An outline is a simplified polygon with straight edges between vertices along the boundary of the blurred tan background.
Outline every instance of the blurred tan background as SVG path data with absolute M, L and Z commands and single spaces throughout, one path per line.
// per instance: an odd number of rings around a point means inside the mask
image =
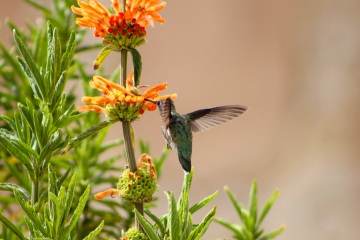
M 247 205 L 249 191 L 252 179 L 258 179 L 259 209 L 263 206 L 274 190 L 278 187 L 281 195 L 263 223 L 267 233 L 286 222 L 287 228 L 278 240 L 322 239 L 331 240 L 359 238 L 360 208 L 360 143 L 360 111 L 358 106 L 360 99 L 360 0 L 327 1 L 313 0 L 234 0 L 221 1 L 209 0 L 188 0 L 176 1 L 168 0 L 166 8 L 160 12 L 167 22 L 162 25 L 155 23 L 155 29 L 149 28 L 147 37 L 148 43 L 139 49 L 143 59 L 142 84 L 154 85 L 167 80 L 169 87 L 164 93 L 177 93 L 176 106 L 180 114 L 203 108 L 227 104 L 239 104 L 249 106 L 250 110 L 240 118 L 212 130 L 194 135 L 193 152 L 193 164 L 195 171 L 190 197 L 191 205 L 218 190 L 219 194 L 211 205 L 218 205 L 218 216 L 233 221 L 240 221 L 223 189 L 223 185 L 228 185 L 243 203 Z M 165 144 L 160 129 L 160 116 L 156 112 L 145 114 L 141 121 L 134 123 L 137 138 L 151 141 L 152 156 L 159 155 Z M 162 209 L 156 209 L 155 214 L 164 214 L 167 205 L 163 191 L 172 189 L 178 197 L 183 179 L 183 172 L 177 160 L 176 152 L 172 151 L 164 167 L 164 174 L 159 184 Z M 23 25 L 25 20 L 32 22 L 40 15 L 21 0 L 1 0 L 0 15 L 2 23 L 9 16 L 16 24 Z M 216 223 L 212 223 L 205 238 L 231 238 L 231 232 Z M 105 71 L 110 74 L 119 64 L 120 54 L 112 53 L 105 63 Z M 112 126 L 109 140 L 121 137 L 121 125 Z M 12 32 L 5 27 L 0 34 L 2 42 L 9 38 Z M 194 216 L 197 222 L 210 210 L 209 206 Z M 97 51 L 80 56 L 92 60 L 97 57 Z M 89 36 L 89 42 L 102 41 Z M 103 0 L 103 4 L 109 5 L 111 1 Z

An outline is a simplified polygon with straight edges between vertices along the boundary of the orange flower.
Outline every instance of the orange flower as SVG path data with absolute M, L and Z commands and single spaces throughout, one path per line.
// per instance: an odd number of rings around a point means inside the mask
M 157 177 L 157 173 L 154 165 L 152 164 L 151 157 L 146 154 L 142 154 L 140 157 L 139 162 L 136 164 L 140 167 L 149 167 L 149 171 L 150 177 L 154 178 L 156 181 Z
M 177 96 L 176 94 L 168 95 L 159 97 L 159 92 L 167 88 L 167 83 L 163 83 L 149 89 L 142 95 L 137 88 L 133 86 L 133 72 L 131 72 L 126 82 L 127 87 L 125 88 L 100 76 L 94 76 L 92 81 L 89 83 L 91 87 L 102 92 L 104 96 L 88 97 L 86 96 L 82 98 L 82 102 L 94 104 L 96 105 L 77 106 L 79 112 L 84 112 L 93 110 L 97 113 L 102 112 L 114 119 L 119 119 L 122 121 L 132 121 L 138 118 L 139 114 L 143 114 L 144 110 L 155 111 L 157 107 L 154 103 L 144 100 L 148 99 L 156 101 L 170 97 L 174 100 Z M 103 105 L 105 107 L 100 107 L 99 105 Z
M 162 0 L 127 0 L 126 2 L 126 6 L 125 19 L 130 20 L 134 18 L 136 19 L 137 23 L 138 23 L 142 26 L 147 26 L 152 25 L 153 27 L 153 21 L 158 21 L 156 22 L 164 23 L 165 21 L 157 12 L 164 8 L 166 4 L 165 2 L 161 3 L 159 2 Z
M 77 18 L 76 23 L 80 26 L 94 29 L 94 36 L 104 38 L 103 44 L 116 51 L 129 47 L 134 48 L 146 43 L 144 37 L 146 33 L 145 27 L 151 25 L 153 26 L 153 22 L 156 21 L 162 23 L 166 21 L 157 13 L 166 6 L 165 2 L 159 4 L 160 0 L 126 0 L 126 11 L 121 13 L 119 0 L 112 0 L 112 8 L 116 14 L 112 14 L 101 4 L 96 0 L 78 0 L 79 7 L 72 6 L 72 11 L 77 14 L 83 16 L 82 18 Z
M 95 199 L 100 200 L 109 195 L 113 198 L 114 198 L 114 195 L 120 194 L 124 194 L 124 191 L 115 189 L 110 189 L 106 190 L 106 191 L 95 194 L 94 197 Z

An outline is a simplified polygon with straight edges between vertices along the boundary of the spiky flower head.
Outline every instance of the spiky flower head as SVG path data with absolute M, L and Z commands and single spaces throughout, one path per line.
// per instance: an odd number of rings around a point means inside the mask
M 122 49 L 135 48 L 142 45 L 147 42 L 144 38 L 147 33 L 144 27 L 151 25 L 153 26 L 153 22 L 156 21 L 162 23 L 166 21 L 157 13 L 166 6 L 166 2 L 160 3 L 161 0 L 126 0 L 126 12 L 120 12 L 120 5 L 118 0 L 112 0 L 112 8 L 115 12 L 115 14 L 111 14 L 102 4 L 95 0 L 90 0 L 84 1 L 78 0 L 79 7 L 72 6 L 73 12 L 84 17 L 82 18 L 77 18 L 76 22 L 79 26 L 93 28 L 95 37 L 100 37 L 104 38 L 103 43 L 105 46 L 115 51 L 121 51 Z
M 120 191 L 125 193 L 121 195 L 126 203 L 133 204 L 138 204 L 146 202 L 152 202 L 152 196 L 158 188 L 156 178 L 157 180 L 157 176 L 155 168 L 151 163 L 151 159 L 148 155 L 144 154 L 140 157 L 138 165 L 139 167 L 136 172 L 132 172 L 128 169 L 124 171 L 120 178 L 117 186 Z M 147 166 L 149 169 L 147 170 Z
M 97 89 L 103 93 L 103 97 L 83 97 L 82 101 L 86 103 L 90 103 L 94 105 L 78 106 L 77 110 L 81 112 L 94 111 L 97 113 L 102 112 L 107 115 L 111 119 L 117 119 L 120 121 L 133 121 L 139 118 L 146 110 L 153 111 L 157 108 L 155 104 L 144 99 L 148 99 L 156 101 L 169 97 L 174 99 L 178 96 L 176 94 L 161 96 L 159 96 L 159 92 L 167 88 L 167 83 L 160 84 L 154 87 L 150 88 L 142 94 L 138 89 L 145 86 L 137 87 L 133 86 L 133 72 L 131 72 L 126 82 L 126 88 L 119 85 L 102 77 L 98 76 L 93 77 L 94 81 L 90 81 L 90 86 L 95 89 Z

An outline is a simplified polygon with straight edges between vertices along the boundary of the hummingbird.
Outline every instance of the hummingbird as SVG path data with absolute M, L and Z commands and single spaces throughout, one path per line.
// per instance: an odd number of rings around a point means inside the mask
M 180 163 L 185 172 L 189 173 L 191 170 L 192 140 L 192 133 L 202 132 L 238 117 L 248 110 L 247 106 L 235 105 L 227 105 L 210 108 L 202 109 L 183 115 L 177 112 L 173 100 L 169 97 L 163 100 L 155 101 L 144 99 L 156 104 L 161 116 L 161 125 L 162 133 L 169 149 L 176 149 Z

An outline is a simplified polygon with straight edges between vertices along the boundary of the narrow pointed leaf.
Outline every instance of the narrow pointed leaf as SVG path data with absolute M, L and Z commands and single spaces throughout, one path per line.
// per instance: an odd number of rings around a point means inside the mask
M 63 71 L 57 83 L 56 82 L 55 90 L 53 94 L 51 108 L 54 109 L 55 109 L 58 104 L 60 100 L 66 84 L 67 80 L 67 71 Z
M 238 236 L 242 239 L 246 239 L 245 238 L 243 234 L 238 228 L 234 226 L 234 224 L 229 223 L 219 218 L 215 218 L 214 221 L 227 228 L 232 231 Z
M 62 134 L 61 130 L 59 130 L 51 136 L 50 140 L 47 144 L 43 149 L 40 154 L 40 163 L 41 163 L 52 154 L 55 149 L 57 148 L 60 143 L 62 139 Z
M 174 196 L 172 192 L 168 192 L 168 193 L 165 192 L 166 195 L 168 199 L 169 209 L 169 218 L 168 216 L 169 224 L 169 234 L 170 239 L 178 239 L 180 236 L 180 227 L 181 223 L 179 220 L 179 215 L 177 210 L 176 201 Z
M 53 224 L 54 230 L 59 229 L 58 228 L 60 223 L 61 214 L 60 205 L 58 200 L 56 196 L 51 192 L 50 191 L 49 196 L 53 204 L 54 209 Z M 55 233 L 54 231 L 52 232 Z
M 0 143 L 4 146 L 2 147 L 6 148 L 9 153 L 10 153 L 22 163 L 29 172 L 31 179 L 34 179 L 35 175 L 35 173 L 32 165 L 28 157 L 27 157 L 22 153 L 20 149 L 19 149 L 9 142 L 5 137 L 0 135 Z
M 99 68 L 100 66 L 111 51 L 112 51 L 111 48 L 110 48 L 104 47 L 106 48 L 103 48 L 97 57 L 97 58 L 94 62 L 93 66 L 94 70 L 100 69 Z
M 21 57 L 17 56 L 17 58 L 18 62 L 27 78 L 29 82 L 35 97 L 36 98 L 44 100 L 43 96 L 42 92 L 36 80 L 31 71 L 24 60 Z
M 14 194 L 17 201 L 23 210 L 26 214 L 31 220 L 39 231 L 45 236 L 47 235 L 46 232 L 46 231 L 41 221 L 37 215 L 36 214 L 34 210 L 30 205 L 30 204 L 24 201 L 17 189 L 14 189 Z
M 135 209 L 135 214 L 137 219 L 138 219 L 146 234 L 151 240 L 161 240 L 161 238 L 157 232 L 147 220 Z
M 27 240 L 27 239 L 19 229 L 8 219 L 1 213 L 0 214 L 0 221 L 10 230 L 21 240 Z
M 254 180 L 252 185 L 250 193 L 249 206 L 250 217 L 252 220 L 253 224 L 255 224 L 257 219 L 257 184 L 255 180 Z
M 40 74 L 40 72 L 35 63 L 28 50 L 25 45 L 17 34 L 15 29 L 14 32 L 14 38 L 19 50 L 21 53 L 25 61 L 27 66 L 38 86 L 42 97 L 45 97 L 46 91 L 48 89 L 46 89 L 42 78 Z M 43 100 L 45 99 L 43 98 L 42 98 Z
M 259 239 L 260 240 L 265 240 L 272 239 L 276 237 L 281 234 L 284 230 L 286 225 L 284 223 L 280 228 L 266 235 Z
M 200 202 L 192 206 L 189 210 L 190 213 L 193 214 L 209 203 L 217 196 L 218 192 L 217 190 L 215 193 L 208 197 L 204 199 Z
M 140 53 L 134 48 L 133 47 L 130 51 L 132 55 L 133 64 L 134 68 L 134 85 L 137 86 L 140 84 L 140 80 L 142 69 L 142 62 Z
M 76 173 L 74 173 L 69 184 L 68 189 L 66 196 L 65 205 L 64 213 L 62 221 L 62 225 L 65 225 L 65 223 L 67 219 L 68 215 L 70 211 L 73 199 L 74 192 L 76 184 L 76 178 L 77 180 Z
M 266 203 L 261 213 L 256 226 L 258 227 L 256 228 L 258 228 L 269 211 L 270 210 L 272 206 L 275 202 L 279 194 L 279 191 L 277 190 L 275 190 L 271 197 L 269 199 Z
M 11 140 L 19 144 L 20 145 L 30 154 L 37 160 L 39 159 L 39 157 L 38 153 L 34 150 L 28 145 L 23 142 L 20 141 L 16 139 Z
M 240 204 L 237 202 L 236 198 L 227 185 L 226 187 L 225 185 L 224 189 L 225 191 L 228 195 L 230 199 L 238 214 L 238 215 L 242 222 L 245 222 L 244 216 L 243 216 L 241 208 L 242 208 Z
M 161 236 L 164 236 L 165 232 L 165 230 L 164 226 L 160 220 L 161 219 L 157 218 L 154 214 L 152 214 L 150 210 L 146 209 L 144 209 L 144 212 L 158 225 L 161 233 Z
M 35 204 L 34 208 L 36 212 L 40 212 L 42 209 L 44 204 L 48 198 L 48 189 L 46 189 L 42 195 L 40 197 L 38 203 Z M 67 177 L 70 172 L 71 168 L 69 168 L 57 181 L 57 186 L 60 187 L 64 181 L 65 181 Z
M 68 42 L 67 45 L 66 50 L 62 57 L 61 64 L 61 71 L 59 72 L 67 71 L 69 68 L 71 64 L 72 59 L 75 51 L 76 43 L 76 36 L 75 32 L 72 31 Z
M 71 139 L 69 144 L 66 148 L 62 155 L 66 153 L 71 150 L 71 149 L 82 141 L 91 136 L 95 134 L 104 128 L 118 122 L 118 120 L 108 120 L 91 127 L 76 137 L 72 139 Z
M 215 216 L 216 212 L 216 207 L 214 207 L 204 219 L 193 231 L 190 235 L 189 238 L 191 240 L 197 240 L 201 238 L 208 228 L 210 224 Z
M 80 217 L 88 199 L 90 191 L 90 185 L 89 185 L 83 194 L 80 199 L 77 207 L 74 212 L 73 216 L 71 218 L 68 226 L 66 226 L 66 227 L 62 234 L 60 238 L 60 240 L 64 239 L 68 237 L 70 233 L 77 223 Z
M 101 231 L 104 225 L 104 219 L 99 226 L 86 237 L 82 240 L 91 240 L 98 235 Z
M 14 184 L 8 183 L 0 183 L 0 190 L 9 191 L 13 191 L 14 187 L 15 188 L 29 201 L 31 200 L 31 197 L 27 191 L 23 188 Z

